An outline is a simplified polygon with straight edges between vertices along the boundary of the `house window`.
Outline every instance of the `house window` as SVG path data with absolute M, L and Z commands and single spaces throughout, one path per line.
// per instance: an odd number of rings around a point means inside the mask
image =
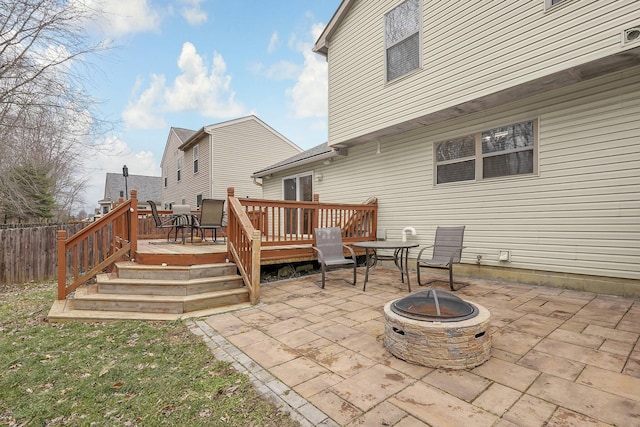
M 199 145 L 195 145 L 193 148 L 193 172 L 196 173 L 198 172 L 199 151 Z
M 199 207 L 201 206 L 203 197 L 202 194 L 198 194 L 196 197 L 196 206 Z
M 165 189 L 168 185 L 168 174 L 169 176 L 168 166 L 165 166 L 163 176 L 164 184 Z
M 545 0 L 545 9 L 548 9 L 552 7 L 561 3 L 565 2 L 567 0 Z
M 420 67 L 420 0 L 406 0 L 385 15 L 385 38 L 386 60 L 386 76 L 388 82 L 402 76 Z
M 181 181 L 181 175 L 182 163 L 182 159 L 181 157 L 177 159 L 177 180 L 178 182 Z
M 486 130 L 473 134 L 445 141 L 434 143 L 435 170 L 436 184 L 464 181 L 469 181 L 534 173 L 536 167 L 537 121 L 532 120 Z

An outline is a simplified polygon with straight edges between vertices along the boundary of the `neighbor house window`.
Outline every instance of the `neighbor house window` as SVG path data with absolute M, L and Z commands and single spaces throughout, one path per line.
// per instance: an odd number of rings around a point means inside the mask
M 198 172 L 199 152 L 199 145 L 195 145 L 193 148 L 193 172 L 196 173 Z
M 536 168 L 537 120 L 532 120 L 486 130 L 461 137 L 435 143 L 434 148 L 436 184 L 440 184 L 452 182 L 479 180 L 491 178 L 528 174 L 533 174 Z
M 198 194 L 196 197 L 196 206 L 199 207 L 201 206 L 202 202 L 203 196 L 202 194 Z
M 164 184 L 165 189 L 168 185 L 168 179 L 169 173 L 168 166 L 165 166 L 163 176 Z
M 177 161 L 177 180 L 178 182 L 181 181 L 181 176 L 182 162 L 182 158 L 178 158 Z
M 545 8 L 548 9 L 565 1 L 567 0 L 545 0 Z
M 385 38 L 386 60 L 386 80 L 390 81 L 402 76 L 420 67 L 420 25 L 421 17 L 419 0 L 406 0 L 385 15 Z

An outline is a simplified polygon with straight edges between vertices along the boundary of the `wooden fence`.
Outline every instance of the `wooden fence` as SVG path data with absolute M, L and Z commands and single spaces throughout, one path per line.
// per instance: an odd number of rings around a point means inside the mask
M 84 228 L 88 223 L 65 224 L 42 226 L 32 226 L 25 228 L 0 228 L 0 284 L 12 284 L 25 283 L 31 281 L 43 281 L 55 279 L 57 275 L 57 240 L 56 236 L 57 230 L 66 230 L 68 235 L 72 235 Z

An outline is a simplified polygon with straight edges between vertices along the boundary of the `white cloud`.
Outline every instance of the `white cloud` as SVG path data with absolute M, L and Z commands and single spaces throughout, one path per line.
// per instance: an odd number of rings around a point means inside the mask
M 222 56 L 214 51 L 213 60 L 210 68 L 203 57 L 199 55 L 193 43 L 185 42 L 177 62 L 180 73 L 174 80 L 172 85 L 167 85 L 165 75 L 152 75 L 152 80 L 148 89 L 144 90 L 138 98 L 130 102 L 123 114 L 123 118 L 128 127 L 141 129 L 156 128 L 162 122 L 159 117 L 168 112 L 195 112 L 204 117 L 213 118 L 223 118 L 236 117 L 245 113 L 243 105 L 235 100 L 235 94 L 231 88 L 231 76 L 227 74 L 226 64 Z
M 289 101 L 289 106 L 291 114 L 296 118 L 323 118 L 327 116 L 328 104 L 328 71 L 325 59 L 311 50 L 312 46 L 312 42 L 302 42 L 292 38 L 289 43 L 304 55 L 304 64 L 300 73 L 294 86 L 286 90 L 286 94 Z M 324 27 L 324 24 L 314 24 L 310 32 L 315 41 Z
M 94 148 L 96 148 L 92 155 L 84 159 L 85 163 L 84 167 L 88 175 L 88 179 L 86 191 L 84 196 L 85 202 L 85 211 L 92 212 L 98 205 L 98 201 L 104 198 L 104 189 L 106 173 L 122 173 L 122 168 L 126 163 L 130 174 L 135 175 L 160 176 L 160 170 L 159 165 L 152 152 L 146 151 L 141 151 L 135 152 L 130 149 L 127 143 L 112 135 Z
M 152 31 L 159 29 L 161 22 L 161 11 L 153 7 L 148 0 L 85 0 L 81 3 L 77 3 L 83 7 L 101 12 L 101 19 L 96 23 L 105 34 L 112 37 L 117 37 L 132 33 Z
M 189 25 L 193 26 L 197 26 L 202 24 L 206 22 L 208 18 L 207 13 L 201 9 L 201 3 L 205 0 L 180 0 L 180 3 L 185 5 L 181 9 L 181 13 L 183 17 Z
M 131 101 L 123 112 L 122 117 L 127 127 L 131 129 L 155 129 L 167 127 L 162 115 L 158 104 L 164 98 L 165 90 L 165 77 L 162 75 L 151 75 L 151 85 L 140 94 L 138 98 Z M 134 94 L 141 85 L 142 81 L 138 79 L 134 88 Z
M 268 53 L 273 53 L 277 48 L 279 44 L 279 36 L 277 32 L 273 32 L 270 38 L 269 43 L 267 49 Z

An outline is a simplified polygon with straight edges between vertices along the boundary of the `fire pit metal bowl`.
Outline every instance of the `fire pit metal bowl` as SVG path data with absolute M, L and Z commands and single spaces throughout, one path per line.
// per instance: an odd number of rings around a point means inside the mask
M 478 313 L 478 308 L 475 306 L 448 292 L 432 289 L 414 293 L 408 296 L 395 301 L 391 305 L 391 310 L 397 314 L 411 319 L 432 321 L 449 322 L 461 321 L 475 317 Z
M 491 343 L 490 324 L 490 312 L 480 305 L 465 301 L 447 292 L 436 290 L 427 290 L 418 292 L 388 303 L 384 306 L 385 324 L 384 346 L 395 356 L 405 361 L 434 368 L 463 369 L 475 367 L 485 362 L 490 356 Z

